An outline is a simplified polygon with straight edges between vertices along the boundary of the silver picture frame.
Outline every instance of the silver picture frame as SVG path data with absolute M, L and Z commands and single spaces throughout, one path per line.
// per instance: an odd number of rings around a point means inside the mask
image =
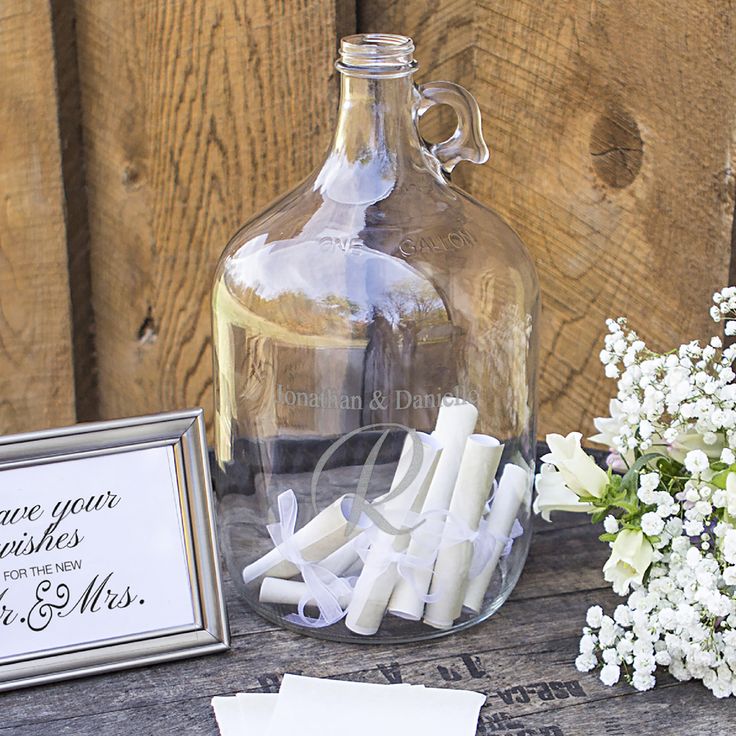
M 179 502 L 195 621 L 193 626 L 164 629 L 98 642 L 3 659 L 0 652 L 0 692 L 13 689 L 224 651 L 229 648 L 230 641 L 226 609 L 223 596 L 204 420 L 201 408 L 140 417 L 82 424 L 69 427 L 0 437 L 0 471 L 19 467 L 106 455 L 171 445 L 174 453 Z

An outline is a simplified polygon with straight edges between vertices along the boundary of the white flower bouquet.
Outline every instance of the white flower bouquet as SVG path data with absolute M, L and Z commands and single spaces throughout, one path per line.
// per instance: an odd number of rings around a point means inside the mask
M 611 417 L 594 420 L 599 433 L 589 439 L 612 448 L 606 473 L 580 447 L 581 434 L 546 436 L 550 451 L 536 479 L 535 511 L 548 521 L 552 510 L 588 512 L 593 523 L 603 522 L 604 532 L 599 538 L 611 546 L 611 554 L 602 571 L 616 593 L 627 598 L 609 617 L 597 606 L 589 608 L 576 665 L 582 672 L 600 667 L 600 679 L 609 686 L 624 678 L 640 691 L 654 687 L 657 666 L 665 668 L 678 680 L 698 679 L 718 697 L 736 696 L 736 383 L 732 365 L 736 357 L 736 346 L 725 347 L 716 335 L 703 347 L 696 340 L 664 354 L 653 353 L 622 319 L 607 321 L 609 332 L 600 355 L 607 376 L 618 380 L 618 396 L 610 402 Z M 714 294 L 711 315 L 716 322 L 725 321 L 725 335 L 736 335 L 736 286 Z

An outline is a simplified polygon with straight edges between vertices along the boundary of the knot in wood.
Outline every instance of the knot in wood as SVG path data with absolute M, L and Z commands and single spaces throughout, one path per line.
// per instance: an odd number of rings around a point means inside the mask
M 592 128 L 589 148 L 595 172 L 600 179 L 607 185 L 614 188 L 624 188 L 632 183 L 640 171 L 643 157 L 643 143 L 638 126 L 632 115 L 622 108 L 616 106 L 610 108 L 598 118 Z

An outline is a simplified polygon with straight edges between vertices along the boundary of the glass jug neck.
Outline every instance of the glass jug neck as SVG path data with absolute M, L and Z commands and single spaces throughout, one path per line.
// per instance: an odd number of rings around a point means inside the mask
M 407 37 L 382 34 L 362 34 L 342 39 L 340 57 L 336 65 L 341 74 L 341 97 L 336 131 L 326 160 L 317 174 L 315 185 L 326 198 L 345 204 L 364 205 L 382 200 L 391 193 L 406 171 L 427 170 L 429 158 L 418 135 L 415 120 L 419 96 L 411 78 L 417 66 L 413 59 L 414 44 Z
M 368 158 L 400 158 L 420 149 L 420 142 L 414 119 L 415 99 L 416 92 L 411 75 L 392 77 L 354 75 L 343 71 L 341 75 L 341 96 L 336 130 L 332 146 L 332 153 L 346 158 L 350 163 L 358 159 L 364 161 Z

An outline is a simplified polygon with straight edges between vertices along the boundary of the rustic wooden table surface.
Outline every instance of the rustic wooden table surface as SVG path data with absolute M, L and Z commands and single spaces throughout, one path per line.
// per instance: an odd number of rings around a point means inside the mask
M 217 734 L 210 704 L 212 696 L 244 691 L 276 691 L 283 672 L 383 683 L 408 682 L 440 687 L 475 689 L 488 697 L 477 733 L 512 736 L 681 735 L 729 736 L 736 733 L 736 701 L 715 699 L 701 685 L 661 677 L 656 690 L 639 694 L 627 685 L 605 688 L 594 674 L 580 674 L 574 668 L 579 632 L 588 606 L 597 602 L 610 609 L 617 602 L 599 572 L 607 554 L 584 516 L 562 515 L 551 525 L 538 520 L 527 566 L 511 598 L 494 617 L 470 630 L 434 642 L 390 647 L 327 643 L 281 630 L 250 612 L 236 597 L 232 585 L 226 584 L 233 642 L 228 653 L 14 692 L 0 696 L 0 736 L 67 734 L 96 736 Z

